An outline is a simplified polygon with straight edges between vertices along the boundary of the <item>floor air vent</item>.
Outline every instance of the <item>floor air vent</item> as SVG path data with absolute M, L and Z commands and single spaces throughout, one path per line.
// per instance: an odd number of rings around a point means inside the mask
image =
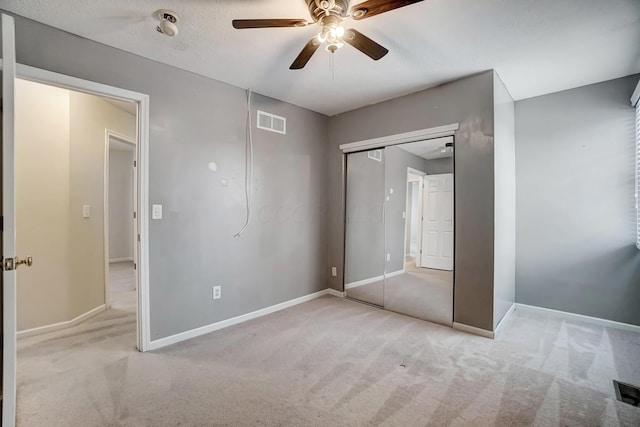
M 617 381 L 613 380 L 615 390 L 616 394 L 617 400 L 631 405 L 633 406 L 640 407 L 640 388 L 634 386 L 629 384 L 621 383 Z
M 257 113 L 257 127 L 261 129 L 282 134 L 286 134 L 286 118 L 268 113 L 258 110 Z

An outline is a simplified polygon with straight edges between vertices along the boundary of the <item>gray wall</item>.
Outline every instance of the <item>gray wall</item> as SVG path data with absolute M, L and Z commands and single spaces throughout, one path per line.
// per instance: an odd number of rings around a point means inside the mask
M 164 204 L 164 220 L 150 222 L 150 270 L 151 338 L 156 339 L 246 313 L 327 288 L 326 188 L 327 176 L 327 117 L 259 95 L 255 95 L 252 114 L 258 109 L 286 117 L 288 134 L 284 136 L 254 129 L 255 155 L 253 222 L 240 239 L 234 239 L 232 235 L 242 227 L 244 219 L 243 173 L 244 169 L 246 97 L 241 89 L 130 54 L 17 16 L 16 21 L 17 58 L 21 63 L 150 95 L 150 203 Z M 222 299 L 214 302 L 211 297 L 214 284 L 222 285 Z M 218 162 L 218 172 L 212 172 L 206 167 L 210 161 Z M 228 179 L 228 187 L 221 183 L 222 178 Z
M 456 241 L 455 268 L 456 272 L 454 321 L 487 330 L 493 330 L 493 282 L 494 194 L 493 139 L 494 122 L 493 99 L 493 72 L 489 71 L 431 89 L 331 117 L 329 124 L 329 263 L 342 271 L 344 227 L 343 216 L 344 204 L 344 157 L 339 148 L 340 144 L 460 122 L 460 130 L 455 134 L 456 190 Z M 330 279 L 331 288 L 342 290 L 343 285 L 342 274 Z
M 428 175 L 443 174 L 450 173 L 454 173 L 454 160 L 453 156 L 451 157 L 437 159 L 425 160 L 425 170 Z
M 640 252 L 635 246 L 634 171 L 634 110 L 630 105 L 629 99 L 640 76 L 636 75 L 553 94 L 516 102 L 517 237 L 516 302 L 640 325 Z
M 515 112 L 513 99 L 496 72 L 494 75 L 494 111 L 495 129 L 494 152 L 495 192 L 494 205 L 495 209 L 494 272 L 494 329 L 515 302 L 516 224 L 516 182 L 515 159 Z

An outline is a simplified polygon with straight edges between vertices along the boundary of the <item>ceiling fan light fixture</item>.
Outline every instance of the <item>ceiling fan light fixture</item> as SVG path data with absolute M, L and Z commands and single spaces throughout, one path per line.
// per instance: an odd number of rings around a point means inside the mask
M 364 17 L 365 14 L 366 16 L 367 10 L 366 8 L 360 8 L 362 9 L 358 9 L 354 10 L 352 14 L 353 18 L 358 19 L 360 19 Z

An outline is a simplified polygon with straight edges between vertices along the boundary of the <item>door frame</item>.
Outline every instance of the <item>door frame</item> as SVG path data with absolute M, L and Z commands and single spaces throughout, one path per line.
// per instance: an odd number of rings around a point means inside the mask
M 419 207 L 418 207 L 420 216 L 422 217 L 422 212 L 423 208 L 422 204 L 423 192 L 424 178 L 427 174 L 425 172 L 409 167 L 407 169 L 407 194 L 406 207 L 405 209 L 408 213 L 408 208 L 409 192 L 408 190 L 410 182 L 408 178 L 409 174 L 416 175 L 420 178 L 418 182 L 419 192 L 418 199 Z M 418 247 L 420 252 L 422 246 L 422 222 L 420 219 L 419 224 L 418 243 Z M 421 255 L 419 251 L 416 259 L 416 267 L 420 267 Z M 406 249 L 407 239 L 411 236 L 407 236 L 406 227 L 405 223 L 405 241 L 404 246 Z M 406 220 L 406 215 L 405 216 L 405 222 Z
M 109 168 L 110 164 L 110 143 L 112 139 L 128 144 L 133 146 L 133 158 L 134 164 L 130 166 L 137 172 L 137 163 L 136 152 L 137 144 L 135 139 L 107 128 L 106 127 L 105 132 L 104 171 L 104 203 L 103 201 L 104 212 L 103 216 L 104 220 L 104 250 L 105 304 L 106 309 L 111 308 L 110 301 L 109 277 L 110 261 L 109 250 L 110 246 L 109 231 L 109 221 L 110 217 L 109 210 L 110 187 L 109 184 L 110 172 Z M 133 233 L 131 237 L 133 244 L 133 260 L 135 266 L 137 264 L 138 256 L 138 245 L 135 244 L 137 233 L 137 202 L 138 198 L 137 177 L 137 173 L 134 173 L 133 186 L 133 212 L 131 213 L 133 217 Z M 136 290 L 138 287 L 138 278 L 136 274 Z
M 142 352 L 150 351 L 149 248 L 149 112 L 149 95 L 99 83 L 17 63 L 16 68 L 16 78 L 61 88 L 137 104 L 137 118 L 136 131 L 138 144 L 136 152 L 137 162 L 137 173 L 138 199 L 136 209 L 138 213 L 137 223 L 139 239 L 138 244 L 138 253 L 137 278 L 139 286 L 137 292 L 137 349 Z M 14 365 L 16 356 L 15 351 L 4 355 L 5 359 L 9 355 Z M 0 70 L 3 62 L 0 58 Z M 15 315 L 15 305 L 13 309 Z

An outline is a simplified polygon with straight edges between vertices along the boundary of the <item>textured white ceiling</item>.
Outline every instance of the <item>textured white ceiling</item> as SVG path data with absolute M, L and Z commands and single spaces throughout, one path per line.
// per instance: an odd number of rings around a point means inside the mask
M 421 141 L 396 145 L 396 147 L 425 159 L 430 160 L 453 157 L 453 152 L 452 148 L 446 148 L 446 142 L 441 139 L 433 139 L 431 140 Z
M 307 41 L 317 32 L 316 26 L 280 29 L 236 30 L 230 25 L 233 18 L 309 18 L 305 0 L 294 0 L 1 0 L 1 8 L 100 42 L 209 77 L 330 115 L 416 91 L 495 67 L 514 98 L 521 99 L 611 79 L 640 72 L 640 0 L 430 0 L 361 21 L 346 22 L 391 50 L 386 57 L 376 63 L 348 45 L 335 54 L 335 80 L 331 77 L 329 52 L 319 50 L 303 71 L 290 71 L 288 67 Z M 180 14 L 180 34 L 172 39 L 157 33 L 152 13 L 159 8 L 171 8 Z

